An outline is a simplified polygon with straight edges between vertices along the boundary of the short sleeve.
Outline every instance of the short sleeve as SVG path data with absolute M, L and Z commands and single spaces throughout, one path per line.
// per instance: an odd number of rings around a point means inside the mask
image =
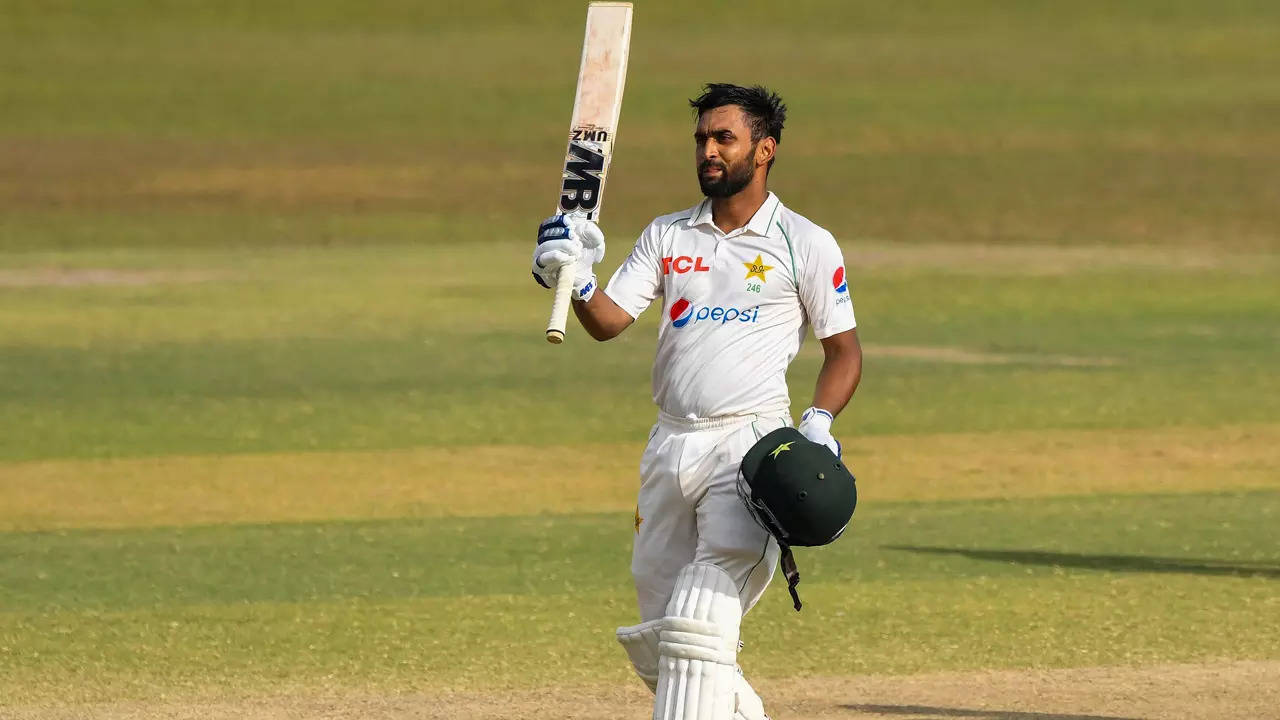
M 661 262 L 660 235 L 657 222 L 646 227 L 631 251 L 609 280 L 605 293 L 621 308 L 636 319 L 661 292 Z
M 817 338 L 822 339 L 856 327 L 856 320 L 841 249 L 831 234 L 821 231 L 812 235 L 801 272 L 799 293 L 807 316 Z

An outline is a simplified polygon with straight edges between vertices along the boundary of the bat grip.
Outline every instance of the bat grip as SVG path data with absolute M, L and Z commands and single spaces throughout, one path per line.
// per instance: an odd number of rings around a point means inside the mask
M 561 267 L 558 272 L 550 319 L 546 331 L 546 340 L 553 344 L 561 344 L 564 339 L 568 312 L 573 288 L 574 268 L 572 263 Z

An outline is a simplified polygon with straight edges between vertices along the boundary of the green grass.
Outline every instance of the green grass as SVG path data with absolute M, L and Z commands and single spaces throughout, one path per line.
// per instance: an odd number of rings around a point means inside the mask
M 5 676 L 13 702 L 75 702 L 217 691 L 272 692 L 320 686 L 382 690 L 427 690 L 626 683 L 635 681 L 611 635 L 612 623 L 628 621 L 631 598 L 615 592 L 471 598 L 175 607 L 148 613 L 69 614 L 56 612 L 7 616 L 2 638 L 21 638 L 24 648 L 0 656 L 20 669 Z M 1273 658 L 1276 636 L 1257 624 L 1276 609 L 1273 583 L 1240 578 L 1117 576 L 1090 582 L 1074 577 L 1036 577 L 816 586 L 803 594 L 807 607 L 799 619 L 783 601 L 757 610 L 748 622 L 745 669 L 758 677 L 917 672 L 941 669 L 1130 665 L 1223 658 Z M 789 642 L 787 652 L 765 650 Z
M 231 454 L 517 445 L 549 450 L 640 441 L 653 419 L 648 387 L 656 311 L 615 342 L 594 345 L 575 327 L 565 348 L 541 341 L 549 298 L 528 278 L 529 231 L 549 210 L 578 59 L 582 2 L 308 2 L 14 2 L 0 8 L 0 492 L 16 461 L 184 456 L 182 468 Z M 1101 442 L 1059 431 L 1267 426 L 1279 423 L 1280 88 L 1273 67 L 1280 6 L 1267 2 L 792 2 L 785 11 L 754 1 L 707 4 L 705 23 L 674 2 L 639 4 L 617 157 L 609 181 L 607 275 L 650 217 L 694 204 L 687 99 L 705 81 L 765 82 L 783 93 L 792 110 L 771 185 L 789 205 L 834 231 L 844 245 L 867 358 L 864 385 L 836 428 L 865 454 L 878 440 L 972 433 L 972 463 L 1006 446 L 1037 453 L 1025 430 L 1064 442 Z M 374 686 L 381 691 L 632 682 L 609 629 L 632 620 L 626 513 L 420 518 L 404 493 L 405 517 L 372 520 L 339 508 L 312 523 L 198 525 L 171 508 L 133 508 L 143 528 L 70 528 L 80 497 L 68 492 L 65 514 L 42 500 L 13 526 L 64 529 L 0 533 L 0 705 Z M 958 668 L 1051 667 L 1277 657 L 1277 486 L 1245 493 L 1187 494 L 1177 447 L 1162 474 L 1149 437 L 1137 436 L 1149 495 L 1068 497 L 863 504 L 851 534 L 834 547 L 800 554 L 806 610 L 797 616 L 776 587 L 749 619 L 747 671 L 767 677 Z M 811 339 L 790 374 L 794 402 L 806 405 L 820 357 Z M 1222 464 L 1257 479 L 1268 457 L 1255 437 Z M 893 462 L 880 455 L 863 489 L 895 483 Z M 128 486 L 189 481 L 158 464 Z M 493 497 L 493 514 L 511 514 L 516 494 Z M 107 472 L 88 462 L 56 470 L 65 474 Z M 1071 447 L 1071 463 L 1089 469 L 1087 448 Z M 1205 448 L 1196 448 L 1189 473 L 1204 473 Z M 424 476 L 425 485 L 485 480 Z
M 505 595 L 536 596 L 616 590 L 626 594 L 631 535 L 628 517 L 613 514 L 513 518 L 429 519 L 344 523 L 215 526 L 134 530 L 9 534 L 0 539 L 0 603 L 10 610 L 126 611 L 203 604 L 268 603 Z M 824 550 L 800 550 L 797 557 L 816 582 L 901 582 L 933 579 L 1061 574 L 1050 559 L 1000 563 L 900 547 L 998 550 L 1076 554 L 1092 559 L 1097 571 L 1145 571 L 1102 556 L 1172 557 L 1184 560 L 1145 572 L 1251 576 L 1280 580 L 1280 555 L 1266 529 L 1280 514 L 1280 493 L 1257 492 L 1225 495 L 1081 497 L 1009 501 L 863 504 L 852 539 Z M 442 548 L 449 548 L 450 563 L 434 562 Z M 1200 561 L 1222 566 L 1221 572 L 1194 566 Z M 1055 564 L 1070 566 L 1073 559 L 1064 556 Z
M 334 449 L 378 449 L 434 445 L 629 441 L 641 437 L 654 415 L 646 389 L 656 311 L 614 343 L 586 346 L 586 335 L 574 332 L 568 354 L 538 342 L 546 296 L 522 275 L 527 251 L 523 245 L 501 244 L 484 253 L 398 245 L 302 250 L 65 252 L 7 257 L 0 268 L 97 267 L 196 276 L 198 281 L 135 286 L 0 288 L 0 321 L 10 330 L 0 345 L 0 374 L 24 381 L 0 386 L 0 459 L 21 459 Z M 841 428 L 856 435 L 1031 428 L 1094 428 L 1270 422 L 1278 416 L 1266 398 L 1280 390 L 1269 361 L 1276 347 L 1275 270 L 1105 269 L 1046 277 L 892 268 L 849 271 L 867 347 L 920 344 L 1026 356 L 1011 365 L 965 365 L 869 355 L 866 384 Z M 792 367 L 793 398 L 803 407 L 811 390 L 819 356 L 811 349 Z M 1057 355 L 1105 361 L 1107 366 L 1058 366 Z M 572 382 L 563 370 L 565 360 L 575 362 Z
M 532 686 L 545 682 L 620 680 L 623 674 L 608 628 L 633 621 L 627 569 L 630 529 L 627 515 L 607 515 L 231 526 L 10 534 L 0 538 L 0 646 L 0 688 L 9 697 L 44 699 L 90 667 L 84 697 L 144 694 L 169 684 L 265 689 L 280 683 L 305 683 L 335 672 L 344 684 L 369 687 Z M 1277 610 L 1280 561 L 1270 530 L 1280 513 L 1280 493 L 1246 493 L 863 505 L 850 535 L 830 548 L 799 552 L 805 611 L 794 614 L 784 593 L 772 593 L 748 619 L 749 666 L 770 677 L 804 672 L 915 671 L 960 668 L 1132 663 L 1156 659 L 1271 658 L 1280 639 L 1267 619 Z M 469 647 L 459 665 L 442 648 Z M 582 642 L 580 654 L 564 652 L 570 639 Z

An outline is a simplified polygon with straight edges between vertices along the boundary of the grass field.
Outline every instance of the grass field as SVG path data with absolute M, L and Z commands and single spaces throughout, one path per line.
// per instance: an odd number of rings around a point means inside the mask
M 611 634 L 635 616 L 627 568 L 638 455 L 654 413 L 647 388 L 657 319 L 652 311 L 616 342 L 594 345 L 575 327 L 561 349 L 540 339 L 549 298 L 528 279 L 529 231 L 549 210 L 579 49 L 582 3 L 186 3 L 169 0 L 76 3 L 15 1 L 0 14 L 0 717 L 644 717 L 644 698 Z M 708 4 L 703 15 L 673 3 L 640 3 L 607 219 L 610 272 L 649 217 L 694 204 L 686 98 L 704 81 L 767 82 L 792 106 L 772 185 L 789 205 L 833 230 L 844 247 L 867 360 L 863 387 L 836 425 L 862 496 L 852 532 L 833 547 L 802 553 L 804 612 L 775 587 L 746 621 L 744 665 L 777 718 L 961 717 L 1030 719 L 1276 717 L 1280 672 L 1280 87 L 1274 70 L 1280 11 L 1267 2 L 810 2 Z M 795 402 L 806 405 L 821 354 L 810 340 L 789 375 Z

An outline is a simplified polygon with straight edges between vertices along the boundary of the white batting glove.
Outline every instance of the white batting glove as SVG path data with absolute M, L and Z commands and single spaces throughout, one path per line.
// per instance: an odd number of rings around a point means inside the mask
M 804 411 L 797 429 L 804 437 L 813 442 L 826 446 L 837 458 L 841 457 L 841 445 L 831 434 L 830 429 L 834 418 L 831 413 L 823 409 L 815 407 L 810 407 Z
M 589 300 L 597 286 L 596 277 L 593 271 L 594 264 L 602 260 L 605 254 L 605 241 L 603 233 L 595 223 L 579 216 L 569 215 L 554 215 L 544 221 L 539 227 L 537 242 L 533 255 L 532 272 L 535 280 L 547 289 L 554 287 L 558 273 L 562 271 L 574 272 L 573 299 L 579 301 Z

